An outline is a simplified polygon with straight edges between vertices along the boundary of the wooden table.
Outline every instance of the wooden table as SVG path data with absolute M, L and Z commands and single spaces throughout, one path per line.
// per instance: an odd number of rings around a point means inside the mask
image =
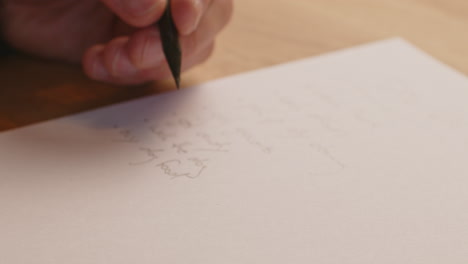
M 395 36 L 403 37 L 440 60 L 468 75 L 468 1 L 464 0 L 251 0 L 235 0 L 235 14 L 230 25 L 219 38 L 217 49 L 211 60 L 187 73 L 183 77 L 185 87 L 218 78 L 310 56 L 316 55 L 359 44 Z M 119 87 L 93 82 L 84 77 L 79 67 L 18 56 L 0 62 L 0 130 L 6 130 L 102 106 L 169 90 L 167 83 L 134 87 Z

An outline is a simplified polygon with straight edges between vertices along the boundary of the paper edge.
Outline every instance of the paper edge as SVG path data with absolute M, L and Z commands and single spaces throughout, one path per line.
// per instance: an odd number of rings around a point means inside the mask
M 329 57 L 342 56 L 348 53 L 353 53 L 360 50 L 364 50 L 370 48 L 377 48 L 380 46 L 384 46 L 394 44 L 403 45 L 409 48 L 430 60 L 434 63 L 439 65 L 450 72 L 468 80 L 468 76 L 441 61 L 414 45 L 405 38 L 398 36 L 355 45 L 307 57 L 276 64 L 249 71 L 242 72 L 208 81 L 204 83 L 183 88 L 181 91 L 189 89 L 199 89 L 208 85 L 212 86 L 219 82 L 224 82 L 244 76 L 256 75 L 260 73 L 266 72 L 311 60 L 316 61 L 328 59 Z M 61 117 L 54 118 L 15 128 L 10 129 L 0 132 L 0 136 L 3 135 L 21 130 L 43 125 L 48 123 L 92 113 L 93 112 L 116 107 L 120 107 L 124 105 L 133 103 L 144 100 L 150 100 L 153 98 L 160 96 L 167 96 L 173 93 L 179 92 L 179 90 L 165 92 L 131 99 L 87 110 L 82 111 Z

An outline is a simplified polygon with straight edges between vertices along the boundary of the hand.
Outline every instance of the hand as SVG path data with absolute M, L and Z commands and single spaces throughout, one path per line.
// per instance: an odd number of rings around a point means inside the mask
M 166 7 L 166 0 L 4 0 L 1 16 L 4 36 L 7 42 L 14 47 L 25 52 L 48 58 L 77 62 L 82 62 L 85 73 L 91 78 L 102 81 L 119 84 L 136 84 L 170 77 L 170 72 L 163 53 L 158 29 L 154 24 L 158 21 Z M 182 68 L 185 70 L 206 60 L 212 52 L 216 35 L 222 30 L 229 21 L 232 11 L 233 0 L 172 0 L 171 5 L 173 17 L 180 34 L 180 38 L 183 55 Z

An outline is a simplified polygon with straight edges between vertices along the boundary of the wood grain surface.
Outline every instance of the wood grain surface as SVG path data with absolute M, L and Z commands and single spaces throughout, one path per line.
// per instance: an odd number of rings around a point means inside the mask
M 260 68 L 391 37 L 403 37 L 431 55 L 463 73 L 468 74 L 468 0 L 235 0 L 235 12 L 232 22 L 219 37 L 216 50 L 210 60 L 183 75 L 183 88 L 211 80 Z M 174 89 L 170 81 L 135 87 L 119 87 L 90 81 L 83 75 L 79 66 L 41 60 L 25 56 L 16 55 L 0 60 L 0 130 L 6 130 L 144 96 Z

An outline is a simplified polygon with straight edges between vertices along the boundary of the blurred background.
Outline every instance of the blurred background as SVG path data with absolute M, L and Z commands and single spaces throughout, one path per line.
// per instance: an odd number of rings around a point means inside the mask
M 233 18 L 230 24 L 218 38 L 216 50 L 210 60 L 183 75 L 183 87 L 193 86 L 212 80 L 273 65 L 329 52 L 391 37 L 402 37 L 443 62 L 463 73 L 468 75 L 468 0 L 235 0 L 235 9 Z M 170 91 L 175 89 L 170 81 L 132 87 L 122 87 L 99 83 L 89 80 L 83 75 L 80 66 L 48 61 L 17 54 L 0 59 L 0 131 L 6 130 L 148 95 Z

